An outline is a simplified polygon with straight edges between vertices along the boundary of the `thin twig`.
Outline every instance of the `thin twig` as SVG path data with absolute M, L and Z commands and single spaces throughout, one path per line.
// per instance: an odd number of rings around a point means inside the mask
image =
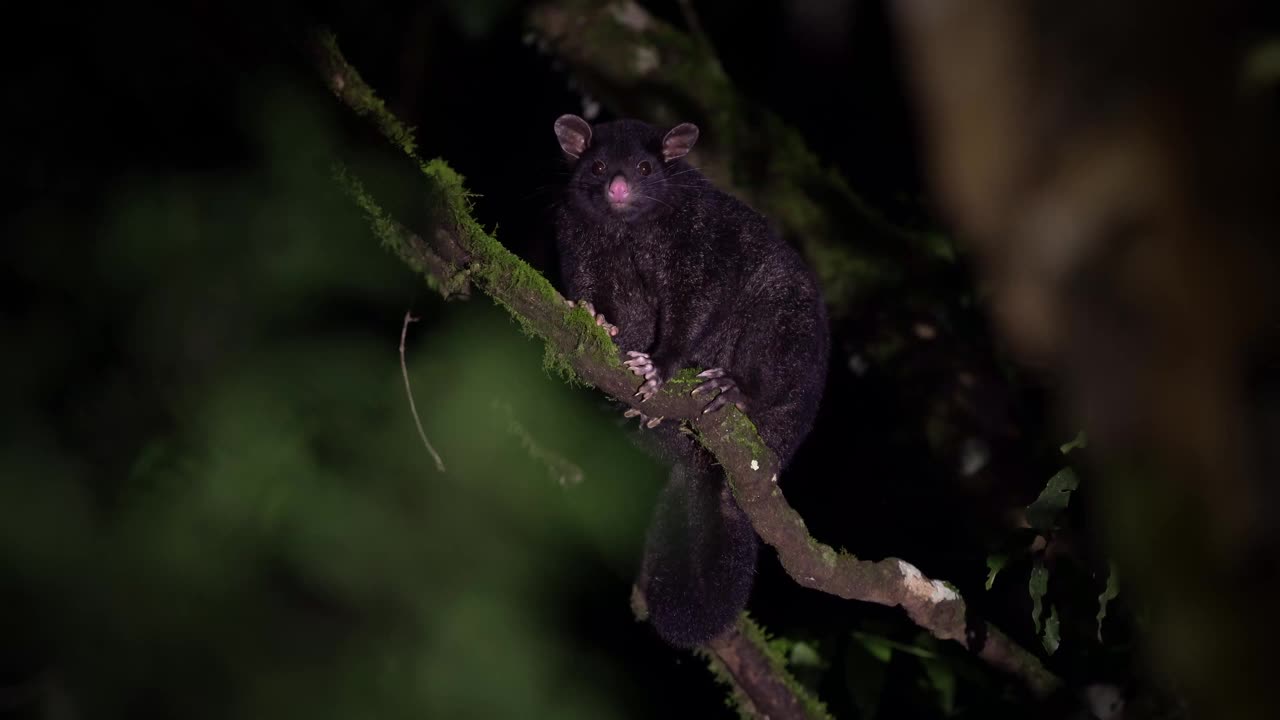
M 439 471 L 445 473 L 445 466 L 440 456 L 431 444 L 426 436 L 415 404 L 405 359 L 407 330 L 410 323 L 418 321 L 417 317 L 412 316 L 411 312 L 406 310 L 399 347 L 401 368 L 407 396 L 415 423 L 422 442 L 433 458 Z
M 495 398 L 491 403 L 492 407 L 506 416 L 508 431 L 517 437 L 531 458 L 544 464 L 550 476 L 563 487 L 573 486 L 583 483 L 584 473 L 578 465 L 559 455 L 542 447 L 528 430 L 517 420 L 513 408 L 507 403 Z

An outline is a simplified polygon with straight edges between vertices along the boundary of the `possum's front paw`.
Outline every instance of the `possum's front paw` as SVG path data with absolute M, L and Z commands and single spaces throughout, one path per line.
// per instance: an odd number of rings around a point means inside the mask
M 691 391 L 692 396 L 701 393 L 719 392 L 704 408 L 702 414 L 714 412 L 727 404 L 732 403 L 741 411 L 746 411 L 746 399 L 735 381 L 722 368 L 713 368 L 698 374 L 699 378 L 707 379 Z
M 597 325 L 605 329 L 608 334 L 612 337 L 618 334 L 618 327 L 608 322 L 603 314 L 597 313 L 592 303 L 586 300 L 580 300 L 576 302 L 572 300 L 567 300 L 566 303 L 570 308 L 579 307 L 584 307 L 594 319 Z
M 634 396 L 641 397 L 641 402 L 646 401 L 658 392 L 663 382 L 651 358 L 647 353 L 632 351 L 625 353 L 632 358 L 623 362 L 634 374 L 646 379 Z

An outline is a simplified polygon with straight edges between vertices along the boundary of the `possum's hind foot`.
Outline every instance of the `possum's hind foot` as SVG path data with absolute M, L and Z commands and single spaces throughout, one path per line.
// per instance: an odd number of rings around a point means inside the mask
M 641 398 L 641 402 L 646 401 L 658 392 L 663 382 L 650 356 L 646 353 L 634 351 L 628 351 L 629 360 L 623 362 L 634 374 L 644 378 L 645 382 L 634 395 Z
M 580 300 L 576 302 L 572 300 L 566 300 L 567 305 L 571 308 L 578 307 L 584 307 L 594 319 L 597 325 L 605 329 L 612 338 L 618 334 L 618 327 L 608 322 L 604 315 L 596 311 L 592 303 L 586 300 Z
M 691 395 L 716 392 L 715 396 L 704 408 L 701 414 L 707 414 L 718 410 L 728 404 L 732 403 L 741 411 L 746 411 L 746 399 L 735 381 L 721 368 L 713 368 L 700 373 L 696 376 L 707 380 L 691 390 Z

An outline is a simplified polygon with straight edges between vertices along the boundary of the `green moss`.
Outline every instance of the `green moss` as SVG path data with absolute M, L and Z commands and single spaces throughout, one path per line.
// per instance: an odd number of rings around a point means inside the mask
M 684 368 L 677 372 L 677 374 L 664 383 L 674 391 L 679 392 L 686 392 L 691 390 L 704 382 L 704 379 L 697 377 L 702 370 L 695 368 Z
M 785 668 L 786 660 L 786 649 L 788 641 L 772 637 L 765 629 L 754 621 L 748 614 L 744 613 L 742 619 L 741 626 L 745 636 L 764 653 L 774 668 Z
M 571 386 L 586 386 L 587 384 L 580 379 L 566 356 L 555 349 L 550 342 L 544 344 L 544 351 L 542 363 L 543 370 L 549 375 L 558 376 Z
M 449 285 L 461 285 L 467 276 L 474 278 L 484 291 L 510 314 L 525 335 L 549 341 L 513 303 L 519 299 L 560 304 L 560 295 L 544 276 L 508 250 L 473 217 L 473 195 L 465 188 L 465 179 L 440 157 L 424 162 L 418 158 L 411 130 L 399 122 L 342 56 L 331 33 L 318 38 L 337 73 L 341 75 L 339 96 L 359 115 L 372 117 L 383 135 L 417 163 L 427 182 L 426 195 L 434 224 L 453 234 L 471 259 L 465 273 L 459 272 L 455 282 L 443 281 Z M 368 217 L 373 231 L 383 246 L 391 249 L 416 272 L 425 276 L 430 287 L 440 289 L 442 281 L 430 273 L 409 241 L 408 232 L 386 213 L 359 181 L 339 165 L 334 175 Z M 607 335 L 592 323 L 578 331 L 578 351 L 591 354 L 596 359 L 617 358 L 604 350 L 612 345 Z M 580 383 L 567 357 L 547 342 L 544 353 L 544 369 L 573 383 Z
M 346 60 L 338 46 L 336 36 L 330 32 L 318 33 L 317 41 L 330 60 L 330 66 L 342 79 L 327 78 L 331 85 L 338 84 L 341 88 L 334 88 L 348 106 L 360 116 L 372 118 L 382 134 L 411 157 L 415 156 L 416 146 L 413 129 L 401 123 L 351 65 Z
M 466 251 L 471 255 L 473 276 L 498 300 L 517 293 L 532 293 L 548 301 L 558 301 L 560 296 L 551 283 L 539 272 L 512 253 L 474 219 L 472 201 L 473 195 L 465 187 L 465 179 L 439 157 L 421 164 L 422 172 L 430 182 L 430 202 L 438 219 L 455 228 Z
M 575 337 L 575 351 L 579 354 L 608 365 L 622 367 L 618 349 L 612 339 L 604 329 L 597 325 L 594 318 L 585 308 L 577 307 L 570 309 L 566 308 L 565 322 Z
M 428 200 L 437 217 L 456 231 L 463 246 L 473 259 L 473 269 L 478 279 L 487 284 L 486 290 L 533 291 L 550 300 L 560 297 L 546 278 L 503 246 L 474 219 L 471 194 L 465 187 L 465 179 L 440 157 L 424 162 L 417 157 L 412 130 L 401 123 L 343 57 L 332 33 L 320 34 L 319 41 L 333 64 L 343 76 L 341 97 L 358 115 L 371 117 L 385 137 L 417 162 L 428 183 Z M 357 200 L 375 222 L 375 233 L 407 259 L 413 256 L 403 248 L 403 238 L 394 230 L 394 222 L 379 210 L 375 212 L 369 208 L 376 206 L 355 180 L 347 176 L 347 186 L 359 189 Z M 491 292 L 503 305 L 509 305 L 499 294 Z M 527 326 L 519 314 L 512 312 Z
M 736 443 L 741 445 L 749 450 L 754 460 L 758 460 L 768 455 L 768 449 L 763 443 L 754 424 L 745 414 L 735 409 L 724 423 L 724 431 L 729 438 Z
M 360 182 L 341 165 L 335 165 L 333 171 L 334 177 L 368 218 L 372 232 L 379 240 L 381 246 L 394 252 L 417 273 L 422 275 L 431 289 L 447 294 L 460 291 L 466 282 L 465 272 L 446 279 L 438 278 L 428 270 L 419 254 L 408 242 L 405 230 L 387 214 Z
M 455 228 L 465 249 L 471 255 L 470 274 L 491 297 L 513 317 L 525 335 L 550 340 L 512 304 L 518 299 L 548 303 L 561 308 L 563 321 L 570 326 L 576 339 L 575 351 L 598 361 L 617 362 L 611 339 L 584 311 L 570 311 L 557 290 L 542 274 L 511 252 L 475 220 L 472 211 L 472 195 L 465 187 L 465 179 L 439 157 L 421 164 L 422 172 L 430 182 L 431 202 L 439 221 Z M 573 370 L 570 358 L 547 341 L 544 351 L 543 366 L 545 371 L 574 385 L 586 385 Z
M 415 271 L 422 272 L 424 269 L 407 247 L 398 225 L 369 194 L 360 181 L 349 173 L 344 166 L 336 163 L 333 167 L 333 174 L 335 179 L 353 199 L 357 205 L 368 217 L 372 230 L 382 246 L 393 250 L 410 264 Z
M 784 639 L 774 639 L 745 612 L 740 625 L 745 636 L 765 655 L 775 674 L 800 701 L 809 719 L 833 720 L 824 703 L 794 677 L 787 669 L 788 664 L 787 657 L 793 643 Z
M 759 720 L 759 716 L 750 700 L 740 688 L 727 669 L 714 653 L 704 648 L 698 648 L 695 653 L 703 658 L 716 681 L 730 690 L 724 704 L 736 711 L 738 716 L 742 720 Z
M 824 703 L 789 672 L 787 658 L 794 643 L 785 639 L 774 639 L 746 613 L 742 614 L 739 625 L 744 637 L 763 655 L 777 677 L 800 702 L 806 717 L 816 720 L 833 720 Z M 761 717 L 750 699 L 741 689 L 720 660 L 710 650 L 700 649 L 696 653 L 705 660 L 717 681 L 731 690 L 725 703 L 736 710 L 740 718 L 753 720 Z
M 824 565 L 830 568 L 834 568 L 839 558 L 840 554 L 828 545 L 820 544 L 819 551 Z

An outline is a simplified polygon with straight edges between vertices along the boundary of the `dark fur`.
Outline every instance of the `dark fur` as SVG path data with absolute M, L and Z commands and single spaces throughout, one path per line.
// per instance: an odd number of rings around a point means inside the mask
M 781 239 L 758 212 L 717 188 L 683 159 L 663 160 L 663 132 L 637 120 L 622 120 L 593 127 L 585 147 L 561 139 L 573 171 L 556 217 L 562 277 L 568 299 L 588 301 L 619 329 L 615 339 L 621 351 L 648 352 L 662 381 L 684 368 L 723 368 L 735 382 L 763 439 L 786 465 L 812 427 L 825 384 L 829 347 L 827 316 L 816 279 L 797 252 Z M 660 496 L 647 541 L 640 581 L 654 627 L 667 642 L 685 647 L 703 644 L 725 629 L 745 606 L 753 578 L 758 545 L 753 529 L 730 495 L 721 472 L 706 453 L 668 422 L 653 430 L 641 430 L 673 467 L 669 483 Z M 616 212 L 606 201 L 607 184 L 619 173 L 628 179 L 637 202 L 629 212 Z M 643 178 L 636 169 L 640 161 L 650 162 L 652 173 Z M 608 167 L 601 177 L 591 173 L 596 160 Z

